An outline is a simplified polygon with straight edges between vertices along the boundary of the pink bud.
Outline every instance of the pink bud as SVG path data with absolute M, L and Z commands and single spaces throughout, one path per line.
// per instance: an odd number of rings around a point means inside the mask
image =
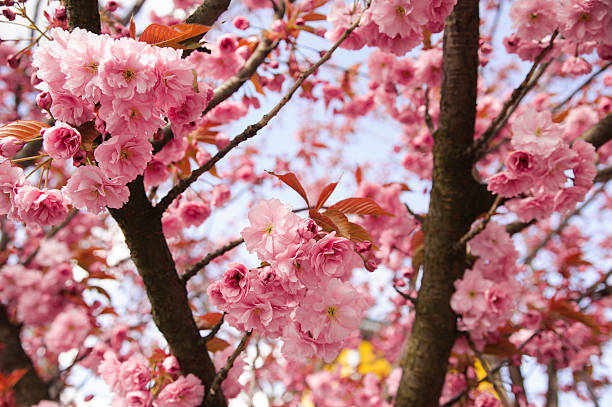
M 37 104 L 41 109 L 48 110 L 50 109 L 52 102 L 52 98 L 49 92 L 40 92 L 36 97 L 36 102 Z
M 368 241 L 362 241 L 357 243 L 356 244 L 357 252 L 359 253 L 363 253 L 369 251 L 372 247 L 372 242 Z
M 225 147 L 229 144 L 230 140 L 228 135 L 220 132 L 215 137 L 215 143 L 218 148 L 221 149 Z
M 9 21 L 11 21 L 15 20 L 15 14 L 12 10 L 8 9 L 4 9 L 3 8 L 2 13 Z
M 233 24 L 236 28 L 240 30 L 244 30 L 248 29 L 250 25 L 249 21 L 246 17 L 242 16 L 239 16 L 234 19 Z
M 116 11 L 119 6 L 117 2 L 115 1 L 109 1 L 106 5 L 106 7 L 109 12 L 112 12 Z
M 8 136 L 0 139 L 0 155 L 7 158 L 13 157 L 16 153 L 20 151 L 24 143 L 16 137 Z
M 377 269 L 377 265 L 375 261 L 371 259 L 365 262 L 365 266 L 368 271 L 371 272 L 375 271 Z

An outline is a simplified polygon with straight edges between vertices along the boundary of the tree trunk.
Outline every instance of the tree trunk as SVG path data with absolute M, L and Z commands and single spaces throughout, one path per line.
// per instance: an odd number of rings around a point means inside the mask
M 396 407 L 413 406 L 437 406 L 446 373 L 449 355 L 456 338 L 456 316 L 448 303 L 454 291 L 453 282 L 462 276 L 465 268 L 465 246 L 458 247 L 457 243 L 468 230 L 478 214 L 487 210 L 480 198 L 482 187 L 472 177 L 472 158 L 468 152 L 473 141 L 476 106 L 479 30 L 479 5 L 477 0 L 459 0 L 452 13 L 447 19 L 444 32 L 443 61 L 443 77 L 439 123 L 439 127 L 434 136 L 434 156 L 433 179 L 429 210 L 424 223 L 425 256 L 423 278 L 416 305 L 416 314 L 403 365 L 403 373 L 395 403 Z

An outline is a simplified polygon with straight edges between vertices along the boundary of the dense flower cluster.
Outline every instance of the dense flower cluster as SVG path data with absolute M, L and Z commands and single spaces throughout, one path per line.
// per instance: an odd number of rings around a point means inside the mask
M 391 1 L 374 1 L 370 7 L 365 13 L 361 22 L 357 28 L 341 46 L 353 50 L 362 48 L 364 45 L 377 47 L 386 52 L 391 52 L 397 55 L 403 55 L 418 45 L 423 41 L 423 32 L 425 28 L 431 32 L 441 32 L 444 25 L 444 19 L 450 14 L 457 0 L 437 0 L 433 1 L 421 0 L 393 0 Z M 331 41 L 336 41 L 363 11 L 358 2 L 351 2 L 347 3 L 343 0 L 335 0 L 333 4 L 327 19 L 333 25 L 333 30 L 326 32 L 325 37 Z
M 491 221 L 483 231 L 469 242 L 470 252 L 478 258 L 471 270 L 467 270 L 462 279 L 455 281 L 456 291 L 451 298 L 450 304 L 454 311 L 461 316 L 459 323 L 459 328 L 470 333 L 473 338 L 480 339 L 505 324 L 511 316 L 515 309 L 515 300 L 519 287 L 518 283 L 515 278 L 518 271 L 516 264 L 518 256 L 512 240 L 502 225 Z
M 226 321 L 239 330 L 255 330 L 271 338 L 282 338 L 284 342 L 282 350 L 285 356 L 296 360 L 318 355 L 328 362 L 334 359 L 346 342 L 358 334 L 357 328 L 370 302 L 368 294 L 358 290 L 348 282 L 354 268 L 364 265 L 356 250 L 355 244 L 345 238 L 336 236 L 334 232 L 327 234 L 320 231 L 313 220 L 301 218 L 292 212 L 291 207 L 283 204 L 277 199 L 262 201 L 249 212 L 250 225 L 242 231 L 247 249 L 257 254 L 262 263 L 261 268 L 248 270 L 243 264 L 232 263 L 224 274 L 222 279 L 211 284 L 207 290 L 211 303 L 227 314 Z
M 553 211 L 566 212 L 570 210 L 581 201 L 592 186 L 596 171 L 595 148 L 582 140 L 577 140 L 569 147 L 563 137 L 563 132 L 560 126 L 552 121 L 550 113 L 546 111 L 539 112 L 532 110 L 528 110 L 515 119 L 512 125 L 513 136 L 511 142 L 515 150 L 505 158 L 506 170 L 488 178 L 488 190 L 506 198 L 511 198 L 519 195 L 526 196 L 508 201 L 505 205 L 515 213 L 522 222 L 549 216 Z M 573 176 L 568 178 L 567 170 L 572 170 Z M 566 185 L 571 177 L 572 186 Z

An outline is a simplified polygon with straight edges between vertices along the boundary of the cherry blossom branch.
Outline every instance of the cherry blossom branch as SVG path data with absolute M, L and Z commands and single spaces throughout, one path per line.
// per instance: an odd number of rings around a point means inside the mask
M 462 236 L 456 246 L 460 248 L 471 240 L 484 230 L 492 217 L 495 213 L 497 208 L 502 202 L 502 196 L 497 196 L 493 204 L 488 211 L 485 216 L 483 220 L 475 227 Z
M 477 348 L 469 336 L 470 335 L 466 335 L 466 339 L 471 349 L 474 353 L 485 371 L 486 375 L 490 378 L 489 381 L 493 386 L 498 395 L 500 400 L 504 407 L 510 407 L 510 403 L 507 397 L 505 390 L 501 387 L 499 382 L 494 377 L 494 373 L 489 369 L 488 363 L 485 359 L 483 355 Z
M 185 284 L 202 269 L 207 266 L 210 262 L 243 243 L 244 239 L 240 238 L 232 241 L 214 251 L 207 254 L 204 258 L 193 265 L 182 274 L 180 278 L 181 282 Z
M 186 178 L 178 182 L 160 201 L 155 207 L 161 214 L 165 211 L 173 201 L 204 173 L 208 171 L 219 161 L 233 149 L 243 142 L 253 137 L 275 117 L 278 113 L 290 100 L 294 94 L 301 86 L 304 81 L 322 65 L 331 58 L 334 52 L 355 29 L 361 20 L 361 15 L 343 34 L 321 58 L 307 70 L 302 72 L 292 86 L 279 102 L 266 114 L 257 122 L 249 126 L 240 134 L 232 139 L 228 145 L 216 153 L 213 157 L 200 167 L 195 170 Z M 364 11 L 369 8 L 370 2 L 368 2 Z
M 559 110 L 568 102 L 579 92 L 584 88 L 590 84 L 594 79 L 602 73 L 609 67 L 612 65 L 612 62 L 608 62 L 602 67 L 598 70 L 592 74 L 578 87 L 569 95 L 562 101 L 555 106 L 552 110 L 553 113 Z
M 557 370 L 554 360 L 550 360 L 547 366 L 548 383 L 546 395 L 546 400 L 545 407 L 558 407 L 558 391 L 559 393 L 558 380 Z
M 533 88 L 548 66 L 549 62 L 540 65 L 541 62 L 553 47 L 554 41 L 558 34 L 556 29 L 552 35 L 548 45 L 538 55 L 535 59 L 531 69 L 518 87 L 514 89 L 509 99 L 505 101 L 499 114 L 493 120 L 483 134 L 475 141 L 470 150 L 474 155 L 475 163 L 486 154 L 488 145 L 505 125 L 513 112 L 518 106 L 527 93 Z
M 252 329 L 251 331 L 245 332 L 238 346 L 234 352 L 230 356 L 227 360 L 226 364 L 218 371 L 210 387 L 207 392 L 206 396 L 202 405 L 208 405 L 208 400 L 214 397 L 220 386 L 227 376 L 230 370 L 233 366 L 235 360 L 239 355 L 245 348 L 251 335 L 252 335 Z
M 579 206 L 570 213 L 564 217 L 560 224 L 555 229 L 550 231 L 540 243 L 529 252 L 523 261 L 524 264 L 530 264 L 541 249 L 545 247 L 551 239 L 562 231 L 568 224 L 570 219 L 574 216 L 578 215 L 586 206 L 590 204 L 599 193 L 603 191 L 605 185 L 602 185 L 587 199 Z
M 582 134 L 579 138 L 593 145 L 597 149 L 599 148 L 612 139 L 612 113 L 610 113 L 603 118 L 597 123 L 590 128 Z
M 509 373 L 512 385 L 513 392 L 515 399 L 514 406 L 520 406 L 521 400 L 524 402 L 524 405 L 528 405 L 526 390 L 525 388 L 523 375 L 522 374 L 520 364 L 519 366 L 510 364 L 508 368 Z

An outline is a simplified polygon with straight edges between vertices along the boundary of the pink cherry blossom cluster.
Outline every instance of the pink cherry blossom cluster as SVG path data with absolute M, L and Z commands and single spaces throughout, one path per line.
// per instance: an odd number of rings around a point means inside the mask
M 174 356 L 168 356 L 159 364 L 151 366 L 144 356 L 137 353 L 132 355 L 126 360 L 122 362 L 118 359 L 114 352 L 109 351 L 104 354 L 104 358 L 99 366 L 98 371 L 103 380 L 107 383 L 114 394 L 113 406 L 170 407 L 194 407 L 200 405 L 204 397 L 204 387 L 199 379 L 191 373 L 186 376 L 180 375 L 178 362 Z
M 511 198 L 519 195 L 527 197 L 513 199 L 505 203 L 506 207 L 515 213 L 522 222 L 547 217 L 554 211 L 567 212 L 582 200 L 592 186 L 596 171 L 596 155 L 594 147 L 582 140 L 577 140 L 569 147 L 563 137 L 561 126 L 553 122 L 548 111 L 527 110 L 512 123 L 512 135 L 511 143 L 515 150 L 506 157 L 505 164 L 507 169 L 489 178 L 488 183 L 489 190 L 505 198 Z M 573 176 L 568 178 L 567 170 L 572 170 Z M 565 186 L 571 179 L 572 186 Z
M 519 285 L 515 278 L 518 271 L 516 264 L 518 254 L 511 239 L 504 226 L 494 222 L 489 222 L 485 229 L 469 242 L 470 253 L 478 258 L 471 270 L 466 270 L 463 278 L 455 282 L 456 291 L 451 298 L 450 304 L 453 310 L 461 316 L 458 326 L 462 330 L 469 332 L 473 339 L 481 339 L 506 323 L 512 315 L 515 309 L 515 299 L 519 289 Z
M 558 30 L 562 37 L 558 42 L 569 57 L 563 65 L 562 71 L 574 75 L 585 74 L 591 72 L 591 65 L 583 58 L 577 55 L 591 53 L 596 47 L 601 57 L 605 59 L 612 57 L 612 9 L 609 1 L 603 0 L 574 0 L 570 1 L 548 0 L 518 0 L 513 3 L 510 9 L 510 17 L 517 31 L 504 40 L 508 52 L 517 53 L 522 59 L 533 60 L 548 43 L 553 30 Z M 559 52 L 559 47 L 553 54 Z
M 393 53 L 397 55 L 403 55 L 418 45 L 423 41 L 423 30 L 427 29 L 431 32 L 441 32 L 444 26 L 444 20 L 451 12 L 457 0 L 394 0 L 390 1 L 374 1 L 364 15 L 360 24 L 357 28 L 341 46 L 353 50 L 360 49 L 365 45 L 377 47 L 384 51 Z M 356 2 L 347 3 L 343 0 L 335 0 L 327 18 L 334 28 L 325 34 L 326 38 L 333 42 L 337 40 L 362 12 L 362 7 Z
M 224 274 L 222 280 L 212 283 L 207 290 L 212 305 L 227 313 L 226 319 L 230 325 L 238 329 L 248 331 L 253 329 L 271 338 L 281 338 L 283 342 L 282 353 L 291 359 L 300 359 L 317 355 L 329 362 L 334 359 L 347 340 L 356 337 L 361 319 L 370 303 L 369 295 L 355 288 L 348 281 L 354 268 L 364 265 L 354 243 L 345 238 L 336 236 L 335 232 L 323 234 L 312 219 L 304 219 L 293 213 L 290 206 L 282 204 L 277 198 L 259 202 L 249 213 L 250 226 L 245 227 L 241 233 L 248 250 L 257 254 L 262 263 L 261 268 L 248 270 L 243 264 L 232 263 Z

